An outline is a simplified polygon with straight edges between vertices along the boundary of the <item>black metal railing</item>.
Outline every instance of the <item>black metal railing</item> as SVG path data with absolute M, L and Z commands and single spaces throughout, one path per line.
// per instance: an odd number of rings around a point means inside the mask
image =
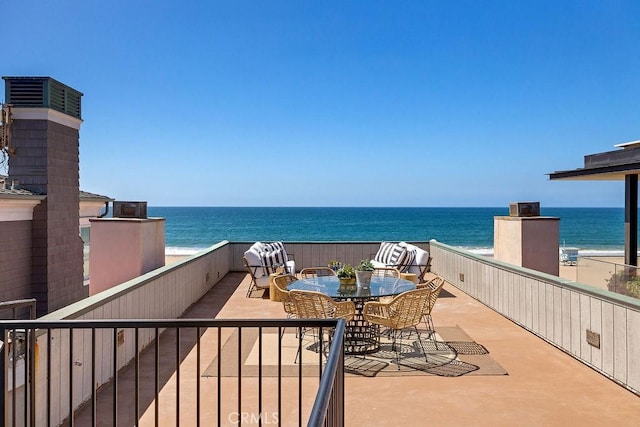
M 336 327 L 332 345 L 329 352 L 325 369 L 325 373 L 322 377 L 317 395 L 308 424 L 309 427 L 331 426 L 344 426 L 344 350 L 345 322 L 341 321 Z
M 93 425 L 138 425 L 142 421 L 146 425 L 302 425 L 306 419 L 309 425 L 343 425 L 344 421 L 344 320 L 220 320 L 180 319 L 176 320 L 124 320 L 0 321 L 0 340 L 12 345 L 19 330 L 28 337 L 35 337 L 35 343 L 25 348 L 20 369 L 14 345 L 3 346 L 1 352 L 3 362 L 1 403 L 4 410 L 3 426 Z M 315 403 L 308 399 L 310 389 L 317 389 Z
M 35 334 L 31 334 L 23 328 L 14 328 L 1 335 L 0 352 L 0 384 L 5 384 L 8 388 L 8 379 L 12 378 L 12 388 L 18 376 L 18 367 L 24 372 L 23 379 L 25 384 L 31 384 L 33 380 L 33 374 L 35 370 L 35 357 L 25 357 L 35 350 Z M 36 319 L 36 307 L 37 301 L 33 299 L 23 299 L 11 301 L 0 302 L 0 318 L 5 318 L 7 312 L 11 312 L 11 319 L 16 320 L 26 316 L 30 319 Z M 17 399 L 13 397 L 9 402 L 3 392 L 0 401 L 6 415 L 10 410 L 12 414 L 18 414 Z M 21 397 L 24 402 L 35 400 L 35 387 L 24 387 Z M 35 415 L 33 411 L 33 405 L 23 405 L 21 413 L 24 419 L 33 419 Z M 7 425 L 5 415 L 5 421 L 3 425 Z

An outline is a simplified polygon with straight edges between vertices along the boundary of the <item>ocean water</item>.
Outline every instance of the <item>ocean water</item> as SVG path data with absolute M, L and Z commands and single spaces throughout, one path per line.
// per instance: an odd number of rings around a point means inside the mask
M 508 215 L 508 208 L 369 208 L 245 207 L 148 207 L 148 215 L 152 217 L 164 217 L 166 221 L 166 254 L 171 255 L 190 254 L 223 240 L 236 241 L 380 241 L 427 241 L 432 239 L 483 254 L 491 254 L 493 250 L 493 228 L 494 216 Z M 560 217 L 560 246 L 578 247 L 581 255 L 622 255 L 624 246 L 624 208 L 542 208 L 541 215 Z

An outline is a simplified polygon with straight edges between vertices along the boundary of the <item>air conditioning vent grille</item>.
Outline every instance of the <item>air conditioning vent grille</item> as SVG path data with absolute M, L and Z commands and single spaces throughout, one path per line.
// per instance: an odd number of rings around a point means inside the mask
M 50 108 L 77 118 L 81 118 L 81 101 L 82 93 L 48 77 L 2 77 L 6 82 L 6 86 L 5 90 L 7 103 L 12 104 L 16 107 L 41 108 Z
M 17 107 L 40 107 L 44 106 L 44 81 L 27 80 L 9 81 L 9 89 L 8 87 L 9 94 L 7 102 Z
M 147 219 L 147 202 L 140 202 L 142 201 L 133 202 L 113 201 L 113 218 L 130 218 Z

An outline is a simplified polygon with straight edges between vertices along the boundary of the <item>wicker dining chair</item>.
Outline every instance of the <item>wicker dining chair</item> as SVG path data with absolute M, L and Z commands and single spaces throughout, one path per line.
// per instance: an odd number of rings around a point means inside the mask
M 300 274 L 301 278 L 305 279 L 309 278 L 329 276 L 335 276 L 337 272 L 328 267 L 308 267 L 301 269 Z
M 397 268 L 393 267 L 376 267 L 373 272 L 372 277 L 388 277 L 399 278 L 400 276 L 400 272 Z
M 351 301 L 347 301 L 337 302 L 330 297 L 320 292 L 310 291 L 292 290 L 289 294 L 295 305 L 295 308 L 298 318 L 311 319 L 343 319 L 347 321 L 352 320 L 355 314 L 355 304 Z
M 257 289 L 268 290 L 269 288 L 269 276 L 256 277 L 255 272 L 256 274 L 257 268 L 261 268 L 261 266 L 251 266 L 246 258 L 243 255 L 243 263 L 247 271 L 251 278 L 251 282 L 247 291 L 246 297 L 250 297 L 252 292 Z
M 287 289 L 288 285 L 296 281 L 297 279 L 294 275 L 288 274 L 283 274 L 285 275 L 276 276 L 273 280 L 276 292 L 279 294 L 280 300 L 282 302 L 284 310 L 286 313 L 288 318 L 297 318 L 295 304 L 291 298 L 290 293 Z
M 330 297 L 319 292 L 312 291 L 292 290 L 289 295 L 294 303 L 297 317 L 301 319 L 343 319 L 348 322 L 354 318 L 356 309 L 355 304 L 351 301 L 337 302 Z M 316 334 L 316 328 L 313 328 L 313 335 L 316 345 L 320 339 L 320 334 Z M 328 342 L 331 341 L 333 334 L 333 328 L 328 331 Z M 326 348 L 320 343 L 320 352 L 324 352 Z M 300 350 L 299 348 L 295 359 L 297 362 Z M 300 331 L 303 335 L 306 331 Z M 324 335 L 325 328 L 322 332 Z
M 387 328 L 390 333 L 392 340 L 392 351 L 396 351 L 396 358 L 398 369 L 400 369 L 400 352 L 397 343 L 398 336 L 405 330 L 412 328 L 416 333 L 418 338 L 418 342 L 427 361 L 427 355 L 421 340 L 420 332 L 416 326 L 420 323 L 432 291 L 426 287 L 405 292 L 395 297 L 389 303 L 373 301 L 366 302 L 363 308 L 363 314 L 364 320 L 372 324 L 376 324 Z
M 420 288 L 427 288 L 431 290 L 431 294 L 427 305 L 423 313 L 423 320 L 426 328 L 428 332 L 433 333 L 435 332 L 435 328 L 433 322 L 431 314 L 433 308 L 437 300 L 445 282 L 444 278 L 437 276 L 425 283 L 420 284 L 415 287 Z

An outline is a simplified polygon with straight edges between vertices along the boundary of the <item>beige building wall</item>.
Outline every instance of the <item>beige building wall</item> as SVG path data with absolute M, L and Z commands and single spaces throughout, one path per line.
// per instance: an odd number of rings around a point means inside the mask
M 165 218 L 134 219 L 126 218 L 106 218 L 104 219 L 91 219 L 90 283 L 89 288 L 89 294 L 93 295 L 165 265 Z
M 553 217 L 528 217 L 496 216 L 494 220 L 494 258 L 511 264 L 532 269 L 557 276 L 559 275 L 559 218 Z

